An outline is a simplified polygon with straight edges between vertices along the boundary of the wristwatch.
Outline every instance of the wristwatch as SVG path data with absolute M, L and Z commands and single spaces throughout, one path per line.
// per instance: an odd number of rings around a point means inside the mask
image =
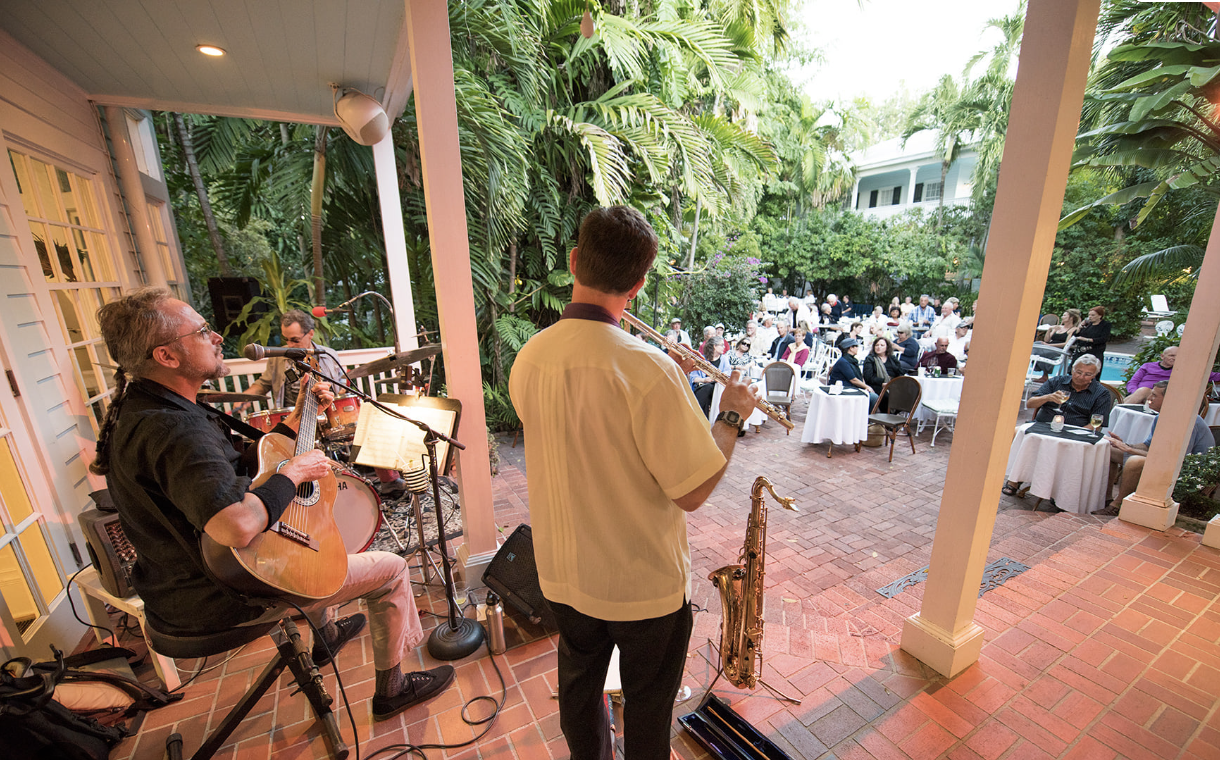
M 740 428 L 742 420 L 742 416 L 735 411 L 730 410 L 728 411 L 721 411 L 716 418 L 715 422 L 724 422 L 734 428 Z

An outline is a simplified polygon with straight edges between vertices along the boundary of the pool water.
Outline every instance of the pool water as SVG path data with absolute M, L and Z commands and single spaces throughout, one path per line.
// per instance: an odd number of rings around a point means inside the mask
M 1125 373 L 1131 362 L 1133 357 L 1131 355 L 1119 354 L 1106 354 L 1100 380 L 1104 381 L 1121 382 L 1124 378 Z

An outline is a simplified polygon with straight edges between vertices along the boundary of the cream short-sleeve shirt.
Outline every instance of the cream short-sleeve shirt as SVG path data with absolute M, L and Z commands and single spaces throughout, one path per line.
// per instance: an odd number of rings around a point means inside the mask
M 713 440 L 708 425 L 678 365 L 664 353 L 611 324 L 583 319 L 564 319 L 532 338 L 516 357 L 510 380 L 511 397 L 524 429 L 530 517 L 540 586 L 547 599 L 568 605 L 585 614 L 604 620 L 641 620 L 673 613 L 690 597 L 690 562 L 685 513 L 672 500 L 689 493 L 721 469 L 726 461 Z

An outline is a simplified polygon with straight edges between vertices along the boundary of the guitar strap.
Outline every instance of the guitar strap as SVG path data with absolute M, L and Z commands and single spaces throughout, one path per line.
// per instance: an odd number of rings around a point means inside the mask
M 263 436 L 264 432 L 233 416 L 202 401 L 195 402 L 210 415 L 214 417 L 231 430 L 256 442 Z

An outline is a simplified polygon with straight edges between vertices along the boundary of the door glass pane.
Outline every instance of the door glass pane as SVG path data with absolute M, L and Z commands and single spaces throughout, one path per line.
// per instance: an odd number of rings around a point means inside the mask
M 61 290 L 51 291 L 55 295 L 55 300 L 66 342 L 70 344 L 78 343 L 84 339 L 84 335 L 77 310 L 75 294 L 71 291 Z
M 61 196 L 61 201 L 66 213 L 68 222 L 75 225 L 82 224 L 79 205 L 74 189 L 67 173 L 60 169 L 56 169 L 56 176 Z
M 90 277 L 91 281 L 112 281 L 116 279 L 108 251 L 104 235 L 94 232 L 88 232 L 85 237 L 89 241 L 90 265 L 96 271 L 95 276 Z
M 19 523 L 33 513 L 33 506 L 20 476 L 10 445 L 9 437 L 0 437 L 0 498 L 8 515 L 7 525 L 10 527 Z
M 78 229 L 73 229 L 73 238 L 76 244 L 77 251 L 81 265 L 82 279 L 86 282 L 91 282 L 96 280 L 93 270 L 90 254 L 89 246 L 86 240 L 86 233 Z
M 78 194 L 78 198 L 81 204 L 82 210 L 81 224 L 84 226 L 99 229 L 103 226 L 99 215 L 94 197 L 88 186 L 88 183 L 82 183 Z M 79 178 L 76 182 L 80 183 Z
M 45 164 L 31 159 L 31 171 L 33 182 L 38 198 L 38 204 L 42 212 L 41 217 L 60 222 L 65 221 L 57 203 L 56 194 L 52 186 L 48 172 L 50 168 Z
M 36 251 L 38 255 L 45 280 L 49 282 L 53 282 L 57 280 L 57 275 L 53 267 L 49 254 L 46 236 L 45 225 L 31 221 L 30 225 Z
M 90 406 L 94 420 L 93 424 L 95 431 L 100 429 L 106 413 L 106 408 L 104 402 L 101 400 L 93 402 Z
M 35 523 L 20 534 L 18 540 L 32 574 L 34 582 L 44 604 L 48 606 L 64 587 L 42 532 L 40 523 Z
M 99 393 L 99 389 L 96 374 L 97 368 L 93 366 L 92 358 L 87 347 L 81 346 L 73 350 L 74 357 L 82 383 L 82 391 L 85 399 L 91 398 Z
M 29 173 L 28 161 L 25 157 L 9 151 L 10 158 L 18 184 L 18 189 L 26 216 L 31 217 L 41 217 L 37 208 Z
M 73 258 L 73 253 L 69 245 L 65 232 L 66 228 L 52 227 L 52 237 L 56 253 L 56 260 L 63 275 L 65 282 L 78 282 Z
M 0 596 L 2 596 L 20 631 L 24 633 L 37 618 L 39 614 L 37 604 L 21 567 L 17 560 L 13 543 L 0 548 Z

